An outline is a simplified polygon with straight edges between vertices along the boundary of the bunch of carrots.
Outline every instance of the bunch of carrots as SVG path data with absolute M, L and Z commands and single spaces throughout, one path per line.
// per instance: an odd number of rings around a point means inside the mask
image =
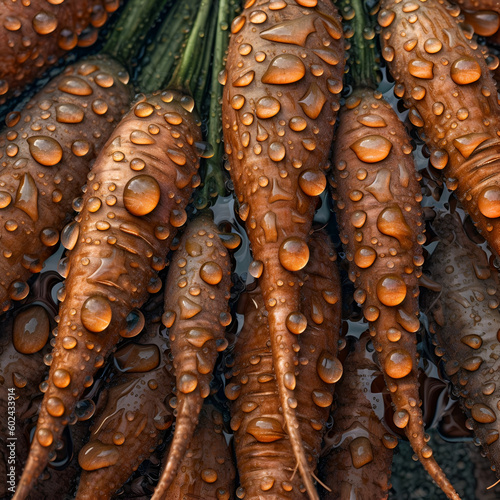
M 500 184 L 500 108 L 492 72 L 499 64 L 489 48 L 500 25 L 499 2 L 449 4 L 447 0 L 383 0 L 371 10 L 363 0 L 225 0 L 8 0 L 0 13 L 0 103 L 6 125 L 0 132 L 0 357 L 0 409 L 12 418 L 0 426 L 0 496 L 18 500 L 76 495 L 77 499 L 137 498 L 302 499 L 378 500 L 389 497 L 392 454 L 400 437 L 407 440 L 426 472 L 448 499 L 460 498 L 434 453 L 425 428 L 419 374 L 421 343 L 435 346 L 435 361 L 450 389 L 460 399 L 466 424 L 492 465 L 491 484 L 500 478 L 499 348 Z M 383 97 L 383 74 L 392 76 L 394 94 L 409 111 L 404 115 Z M 382 410 L 373 387 L 381 381 L 388 408 Z M 17 432 L 23 435 L 13 459 L 8 448 Z M 28 84 L 44 74 L 35 96 Z M 97 32 L 112 17 L 107 34 Z M 6 109 L 19 96 L 17 107 Z

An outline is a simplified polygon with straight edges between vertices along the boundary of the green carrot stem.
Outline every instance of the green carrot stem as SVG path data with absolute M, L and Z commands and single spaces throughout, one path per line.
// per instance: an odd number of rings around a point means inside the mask
M 132 57 L 136 52 L 141 39 L 145 37 L 148 29 L 156 18 L 157 14 L 163 9 L 168 0 L 129 0 L 104 46 L 103 51 L 123 63 L 128 64 Z
M 153 41 L 146 50 L 145 58 L 147 62 L 141 69 L 137 82 L 140 89 L 146 93 L 150 93 L 156 90 L 164 87 L 166 82 L 172 77 L 173 70 L 180 57 L 181 51 L 194 22 L 194 18 L 199 0 L 185 0 L 176 3 L 160 26 L 156 35 Z
M 203 184 L 196 201 L 197 207 L 206 207 L 212 199 L 226 194 L 225 182 L 226 178 L 221 166 L 223 149 L 221 140 L 222 134 L 222 126 L 221 103 L 223 89 L 218 80 L 219 73 L 224 69 L 226 52 L 229 42 L 229 25 L 235 14 L 238 7 L 238 2 L 234 0 L 220 0 L 219 3 L 212 70 L 211 78 L 210 103 L 207 139 L 214 149 L 214 155 L 204 162 Z
M 377 88 L 380 78 L 377 72 L 377 68 L 375 48 L 375 29 L 376 21 L 373 15 L 368 11 L 368 7 L 363 0 L 339 0 L 339 6 L 344 16 L 344 19 L 350 21 L 353 33 L 350 39 L 351 46 L 349 50 L 349 72 L 354 83 L 354 85 L 360 87 Z
M 169 88 L 176 89 L 184 92 L 189 95 L 193 95 L 193 80 L 195 83 L 201 69 L 200 55 L 203 53 L 202 46 L 206 41 L 201 35 L 206 32 L 207 22 L 215 0 L 201 0 L 196 19 L 186 44 L 184 51 L 171 79 L 167 86 Z

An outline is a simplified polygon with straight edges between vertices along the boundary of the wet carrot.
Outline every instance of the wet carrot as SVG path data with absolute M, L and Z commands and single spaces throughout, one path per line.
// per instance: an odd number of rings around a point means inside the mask
M 168 329 L 177 391 L 175 431 L 159 484 L 155 493 L 158 498 L 162 498 L 174 479 L 193 436 L 204 400 L 210 393 L 210 383 L 218 352 L 223 351 L 227 345 L 224 335 L 226 326 L 231 322 L 228 303 L 230 296 L 231 281 L 230 260 L 228 251 L 219 237 L 219 231 L 209 216 L 203 214 L 189 224 L 180 241 L 179 247 L 173 257 L 166 283 L 164 324 Z
M 192 498 L 226 500 L 234 499 L 234 482 L 236 473 L 232 455 L 224 434 L 224 423 L 222 415 L 214 406 L 205 403 L 201 411 L 196 431 L 189 444 L 187 452 L 179 466 L 179 470 L 167 492 L 165 498 L 174 499 Z
M 444 171 L 449 189 L 456 190 L 456 195 L 494 251 L 500 254 L 500 178 L 497 173 L 500 140 L 497 134 L 499 110 L 496 94 L 496 86 L 484 58 L 470 32 L 463 30 L 459 23 L 459 7 L 453 8 L 446 1 L 440 2 L 433 0 L 423 3 L 411 3 L 411 7 L 391 0 L 383 0 L 378 17 L 382 30 L 383 55 L 396 82 L 395 91 L 397 96 L 402 98 L 409 109 L 409 118 L 414 126 L 421 128 L 422 136 L 431 152 L 430 161 L 433 166 Z
M 383 373 L 395 407 L 394 424 L 404 430 L 414 451 L 430 475 L 450 498 L 459 498 L 437 463 L 425 438 L 418 388 L 416 333 L 419 329 L 418 282 L 423 261 L 421 244 L 425 243 L 424 227 L 420 203 L 422 196 L 411 154 L 412 150 L 406 130 L 389 104 L 374 89 L 377 81 L 372 68 L 362 64 L 352 66 L 355 89 L 341 110 L 334 154 L 334 184 L 340 236 L 349 262 L 349 276 L 356 288 L 354 299 L 362 306 L 364 317 L 368 321 L 380 368 Z M 352 60 L 363 62 L 366 53 L 374 51 L 363 39 L 363 19 L 370 23 L 370 17 L 363 17 L 364 5 L 356 0 L 352 4 L 358 24 L 352 42 Z
M 83 468 L 76 499 L 98 499 L 111 498 L 138 467 L 151 449 L 157 447 L 161 442 L 165 430 L 171 426 L 173 421 L 173 411 L 169 405 L 175 381 L 169 356 L 171 352 L 166 349 L 166 340 L 161 332 L 160 313 L 153 310 L 150 314 L 143 334 L 138 343 L 130 343 L 118 350 L 114 355 L 114 363 L 118 368 L 117 373 L 111 384 L 99 398 L 99 404 L 103 405 L 93 422 L 90 438 L 79 454 L 79 465 Z
M 486 254 L 466 236 L 459 215 L 440 214 L 431 225 L 440 240 L 426 266 L 432 279 L 442 287 L 439 293 L 426 292 L 425 301 L 429 307 L 430 330 L 434 335 L 438 347 L 437 352 L 442 353 L 445 372 L 452 382 L 468 417 L 467 426 L 472 429 L 491 462 L 496 475 L 500 478 L 500 426 L 500 411 L 497 404 L 499 398 L 498 381 L 498 333 L 500 329 L 500 319 L 498 314 L 500 285 L 497 271 L 490 268 Z
M 193 99 L 178 87 L 189 89 L 190 78 L 186 80 L 186 69 L 200 39 L 199 28 L 192 31 L 169 90 L 140 96 L 115 130 L 100 154 L 90 174 L 77 219 L 66 228 L 63 243 L 71 252 L 63 265 L 68 273 L 64 291 L 61 295 L 60 320 L 47 388 L 29 458 L 15 496 L 16 500 L 25 498 L 35 479 L 47 463 L 50 452 L 56 445 L 63 428 L 70 420 L 76 404 L 84 389 L 93 384 L 93 376 L 122 337 L 128 338 L 137 335 L 142 329 L 143 317 L 138 308 L 142 306 L 150 293 L 158 292 L 162 285 L 157 273 L 163 269 L 170 243 L 176 231 L 187 219 L 186 208 L 194 187 L 198 185 L 199 156 L 205 152 Z M 206 15 L 207 4 L 199 11 Z
M 260 289 L 243 296 L 242 305 L 244 312 L 244 324 L 235 344 L 233 354 L 235 360 L 228 361 L 231 371 L 227 376 L 232 377 L 224 392 L 231 401 L 231 427 L 235 434 L 235 448 L 241 485 L 237 492 L 238 498 L 304 498 L 312 494 L 306 491 L 304 479 L 296 474 L 296 461 L 293 454 L 292 439 L 286 431 L 284 417 L 280 409 L 281 405 L 271 343 L 268 316 Z M 335 255 L 324 232 L 315 234 L 311 241 L 312 259 L 301 275 L 301 309 L 308 317 L 308 327 L 298 338 L 294 344 L 294 350 L 298 355 L 296 374 L 295 405 L 308 466 L 313 474 L 318 461 L 322 438 L 333 397 L 333 385 L 342 375 L 342 367 L 336 356 L 340 326 L 340 289 L 334 261 Z
M 280 1 L 257 2 L 248 0 L 241 15 L 234 19 L 225 73 L 220 76 L 225 85 L 223 103 L 223 127 L 226 152 L 229 156 L 229 168 L 239 206 L 239 215 L 246 223 L 254 258 L 250 271 L 260 282 L 268 314 L 274 363 L 286 430 L 289 434 L 301 476 L 311 497 L 317 498 L 300 435 L 295 408 L 289 404 L 294 400 L 294 354 L 292 346 L 305 327 L 304 317 L 299 312 L 299 296 L 297 271 L 305 266 L 309 258 L 307 241 L 318 196 L 326 187 L 325 170 L 329 167 L 328 156 L 342 83 L 344 60 L 342 28 L 335 9 L 329 1 L 301 0 L 293 4 Z
M 332 412 L 333 426 L 325 437 L 320 468 L 322 481 L 332 490 L 325 493 L 321 498 L 347 500 L 353 498 L 360 500 L 378 500 L 387 499 L 390 486 L 390 480 L 393 451 L 398 442 L 396 437 L 388 432 L 381 421 L 379 412 L 374 409 L 370 393 L 373 380 L 381 374 L 374 358 L 374 352 L 369 333 L 365 332 L 358 340 L 354 341 L 351 350 L 344 363 L 344 372 L 342 378 L 336 386 L 335 393 L 336 409 Z
M 97 29 L 105 24 L 109 14 L 117 10 L 120 4 L 119 0 L 32 0 L 28 1 L 3 1 L 0 13 L 0 104 L 4 103 L 8 97 L 15 91 L 19 92 L 27 84 L 42 74 L 46 68 L 54 64 L 62 55 L 77 46 L 89 46 L 97 40 Z

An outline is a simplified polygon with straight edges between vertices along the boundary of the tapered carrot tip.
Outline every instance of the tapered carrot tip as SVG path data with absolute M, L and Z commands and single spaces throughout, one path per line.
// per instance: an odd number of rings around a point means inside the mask
M 498 370 L 500 318 L 498 311 L 500 300 L 500 284 L 497 273 L 490 268 L 486 254 L 471 241 L 465 233 L 459 215 L 439 215 L 431 225 L 441 240 L 429 260 L 427 267 L 432 277 L 442 288 L 439 294 L 427 292 L 424 297 L 426 303 L 430 304 L 430 331 L 435 335 L 439 350 L 443 355 L 444 369 L 462 400 L 468 417 L 467 426 L 472 429 L 480 442 L 496 473 L 500 478 L 500 409 L 497 404 L 500 395 L 498 388 Z

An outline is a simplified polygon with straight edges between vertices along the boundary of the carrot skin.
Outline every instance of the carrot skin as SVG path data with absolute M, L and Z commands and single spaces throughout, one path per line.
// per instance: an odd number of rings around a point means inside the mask
M 196 172 L 200 164 L 196 144 L 201 138 L 198 122 L 189 99 L 173 90 L 140 98 L 114 131 L 95 164 L 89 178 L 78 223 L 70 226 L 66 235 L 71 251 L 68 261 L 69 274 L 65 284 L 66 298 L 60 308 L 60 320 L 48 384 L 28 462 L 16 492 L 15 500 L 25 498 L 34 479 L 40 474 L 47 462 L 49 453 L 66 425 L 83 390 L 92 384 L 92 377 L 121 338 L 139 334 L 143 315 L 135 309 L 142 306 L 150 293 L 157 292 L 162 286 L 157 274 L 164 266 L 171 238 L 187 218 L 185 209 L 194 188 L 200 182 Z
M 431 448 L 426 444 L 418 391 L 416 333 L 420 326 L 418 318 L 418 280 L 423 262 L 421 245 L 425 242 L 424 228 L 420 203 L 422 198 L 411 154 L 412 149 L 404 127 L 388 103 L 381 99 L 381 95 L 367 89 L 357 89 L 346 101 L 341 113 L 334 154 L 335 174 L 334 187 L 340 234 L 349 262 L 349 276 L 356 286 L 354 298 L 362 306 L 365 319 L 369 322 L 374 346 L 378 353 L 378 360 L 395 407 L 394 424 L 404 430 L 417 456 L 431 476 L 450 498 L 459 498 L 433 457 Z
M 173 257 L 166 283 L 164 325 L 169 328 L 169 336 L 177 388 L 176 421 L 174 435 L 160 481 L 156 488 L 154 498 L 163 498 L 166 492 L 176 475 L 196 428 L 203 401 L 210 393 L 210 382 L 218 353 L 226 348 L 227 342 L 224 337 L 225 328 L 231 321 L 228 302 L 230 297 L 231 279 L 230 255 L 218 235 L 219 230 L 209 216 L 202 215 L 189 224 Z
M 125 83 L 129 79 L 121 65 L 105 57 L 90 58 L 70 66 L 60 75 L 50 81 L 27 105 L 21 113 L 13 112 L 7 116 L 7 128 L 0 136 L 0 195 L 2 208 L 0 212 L 0 307 L 3 312 L 9 307 L 11 299 L 22 300 L 30 290 L 26 282 L 32 274 L 40 271 L 43 263 L 58 247 L 60 232 L 73 213 L 72 202 L 79 195 L 91 166 L 100 150 L 127 108 L 131 99 L 130 89 Z
M 371 339 L 367 331 L 356 342 L 344 363 L 344 372 L 342 378 L 336 386 L 335 391 L 336 409 L 332 411 L 333 427 L 325 437 L 320 468 L 322 481 L 332 489 L 321 496 L 326 500 L 348 500 L 352 498 L 359 500 L 378 500 L 387 499 L 389 490 L 393 449 L 397 444 L 397 437 L 389 434 L 372 407 L 372 403 L 365 391 L 368 387 L 368 394 L 373 380 L 381 374 L 374 358 L 374 348 L 368 344 Z
M 281 411 L 267 316 L 261 291 L 257 289 L 245 295 L 242 301 L 245 321 L 234 347 L 234 361 L 231 365 L 230 382 L 226 387 L 226 395 L 231 401 L 231 427 L 235 434 L 234 442 L 241 485 L 236 495 L 252 499 L 265 497 L 280 498 L 306 498 L 307 494 L 303 479 L 295 474 L 296 466 L 290 437 L 285 430 L 285 421 Z M 333 260 L 335 255 L 324 232 L 314 234 L 311 244 L 312 254 L 310 262 L 301 275 L 303 285 L 301 289 L 302 311 L 309 311 L 307 329 L 299 335 L 294 346 L 300 357 L 296 372 L 297 387 L 295 391 L 299 429 L 307 456 L 308 466 L 312 472 L 316 467 L 333 393 L 334 384 L 342 374 L 341 364 L 336 357 L 340 327 L 340 291 L 338 275 Z
M 245 221 L 255 261 L 255 275 L 260 277 L 260 283 L 268 312 L 274 361 L 281 403 L 286 424 L 300 472 L 311 498 L 317 498 L 301 442 L 295 410 L 288 404 L 295 399 L 294 391 L 286 387 L 284 378 L 294 364 L 293 345 L 296 337 L 287 326 L 287 317 L 299 310 L 298 278 L 294 272 L 303 268 L 309 259 L 307 241 L 318 196 L 326 186 L 324 171 L 329 167 L 328 156 L 341 89 L 344 64 L 344 48 L 341 23 L 334 7 L 329 1 L 301 1 L 296 4 L 273 3 L 268 1 L 247 1 L 245 10 L 233 22 L 225 75 L 221 76 L 225 84 L 223 99 L 223 127 L 226 152 L 229 156 L 230 172 L 239 204 L 239 215 Z
M 174 499 L 191 498 L 229 500 L 234 498 L 234 484 L 236 472 L 231 453 L 223 432 L 224 424 L 222 415 L 216 408 L 209 404 L 205 404 L 199 415 L 199 421 L 194 434 L 189 444 L 187 452 L 183 458 L 178 471 L 164 498 Z
M 166 338 L 162 337 L 160 319 L 157 314 L 148 323 L 139 343 L 126 345 L 114 354 L 115 365 L 119 365 L 121 372 L 113 380 L 110 388 L 106 390 L 106 397 L 100 396 L 99 404 L 102 398 L 106 401 L 94 422 L 90 438 L 79 454 L 79 463 L 83 469 L 76 498 L 80 500 L 111 498 L 137 468 L 152 449 L 159 445 L 164 431 L 173 424 L 173 412 L 168 401 L 173 395 L 174 380 L 171 363 L 168 358 L 169 352 L 166 348 Z M 101 457 L 106 452 L 109 462 L 103 462 Z
M 485 253 L 466 236 L 459 217 L 455 214 L 440 216 L 431 225 L 441 240 L 426 265 L 432 277 L 443 288 L 439 294 L 427 292 L 425 296 L 426 302 L 431 305 L 429 329 L 434 335 L 443 357 L 445 372 L 452 382 L 456 392 L 461 397 L 462 405 L 468 417 L 467 426 L 473 429 L 475 434 L 496 471 L 496 475 L 500 478 L 500 454 L 499 431 L 500 411 L 497 404 L 499 398 L 498 381 L 498 333 L 500 329 L 500 320 L 498 312 L 500 284 L 496 270 L 491 270 Z
M 115 11 L 120 5 L 119 0 L 74 0 L 56 1 L 32 0 L 28 2 L 12 2 L 7 0 L 2 2 L 0 13 L 0 104 L 4 103 L 8 97 L 15 91 L 19 92 L 23 86 L 42 74 L 46 68 L 56 63 L 60 56 L 78 45 L 87 46 L 95 42 L 97 38 L 97 29 L 105 23 L 109 14 Z
M 451 7 L 446 1 L 441 3 L 435 0 L 418 5 L 418 10 L 411 13 L 403 13 L 404 5 L 390 0 L 383 0 L 379 14 L 379 24 L 383 27 L 381 35 L 384 57 L 388 63 L 390 72 L 396 81 L 395 92 L 410 110 L 409 117 L 414 126 L 422 128 L 422 135 L 431 153 L 431 163 L 436 167 L 444 170 L 448 186 L 456 191 L 456 195 L 496 254 L 500 255 L 500 140 L 498 135 L 500 115 L 495 82 L 486 64 L 484 56 L 473 39 L 460 27 L 459 9 Z

